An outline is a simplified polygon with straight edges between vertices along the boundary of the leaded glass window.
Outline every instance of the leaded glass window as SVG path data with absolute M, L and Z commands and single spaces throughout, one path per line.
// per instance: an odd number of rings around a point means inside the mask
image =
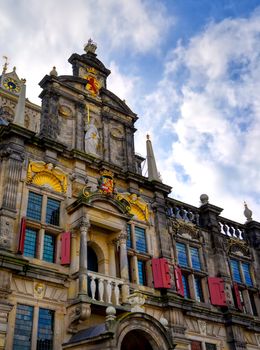
M 177 254 L 178 258 L 178 262 L 180 266 L 184 267 L 188 267 L 188 262 L 186 248 L 185 244 L 181 243 L 176 243 Z
M 192 266 L 195 270 L 201 270 L 201 265 L 199 255 L 199 249 L 194 247 L 190 247 L 191 260 Z
M 235 282 L 242 283 L 242 282 L 239 266 L 239 262 L 236 260 L 231 259 L 230 261 L 232 273 L 233 279 Z
M 55 243 L 55 238 L 53 235 L 47 234 L 45 232 L 44 239 L 43 257 L 43 261 L 44 260 L 48 262 L 54 262 Z
M 196 276 L 194 278 L 195 286 L 195 290 L 196 300 L 202 302 L 204 301 L 203 295 L 201 282 L 201 278 Z
M 31 350 L 32 324 L 33 326 L 33 307 L 31 306 L 26 305 L 18 304 L 16 310 L 16 317 L 14 334 L 13 343 L 13 350 Z
M 47 202 L 46 217 L 46 223 L 54 225 L 59 226 L 60 214 L 60 202 L 51 198 L 48 198 Z
M 147 246 L 146 242 L 145 229 L 139 227 L 135 227 L 135 232 L 136 248 L 138 252 L 141 252 L 146 253 L 147 251 Z
M 206 349 L 207 350 L 216 350 L 217 349 L 216 344 L 209 343 L 205 343 Z
M 131 231 L 131 225 L 129 224 L 127 224 L 127 249 L 133 248 L 132 242 Z
M 182 274 L 182 281 L 184 289 L 184 297 L 186 298 L 190 298 L 190 293 L 189 289 L 188 276 Z
M 39 311 L 38 327 L 37 344 L 37 350 L 52 350 L 53 348 L 53 339 L 54 319 L 54 312 L 51 310 L 40 308 Z
M 242 268 L 244 276 L 245 284 L 249 286 L 253 286 L 252 277 L 251 279 L 250 270 L 250 265 L 247 263 L 242 262 Z
M 37 194 L 33 192 L 29 192 L 28 202 L 27 209 L 27 217 L 34 220 L 41 221 L 42 202 L 42 195 Z
M 142 285 L 146 285 L 146 275 L 145 266 L 145 262 L 141 260 L 138 260 L 138 268 L 139 284 Z
M 27 257 L 30 257 L 35 258 L 36 256 L 36 249 L 37 235 L 37 231 L 33 229 L 29 228 L 26 228 L 25 239 L 24 244 L 24 248 L 23 255 Z

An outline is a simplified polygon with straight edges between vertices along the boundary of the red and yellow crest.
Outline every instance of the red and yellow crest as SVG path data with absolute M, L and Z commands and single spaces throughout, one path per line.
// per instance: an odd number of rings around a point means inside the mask
M 114 191 L 114 184 L 113 173 L 109 171 L 105 170 L 101 172 L 101 177 L 100 177 L 98 182 L 99 184 L 99 191 L 106 194 L 112 194 Z

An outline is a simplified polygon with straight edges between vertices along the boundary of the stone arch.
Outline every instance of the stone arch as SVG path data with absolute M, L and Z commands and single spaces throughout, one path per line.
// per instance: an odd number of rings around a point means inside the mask
M 93 241 L 89 241 L 88 244 L 88 248 L 90 247 L 94 252 L 96 254 L 98 266 L 98 270 L 97 272 L 101 273 L 105 273 L 105 269 L 104 265 L 105 257 L 104 253 L 102 249 L 97 243 Z
M 122 317 L 119 324 L 117 329 L 115 338 L 116 344 L 116 348 L 119 350 L 123 350 L 124 341 L 125 337 L 129 334 L 133 334 L 141 336 L 144 339 L 143 344 L 149 344 L 151 350 L 167 350 L 174 349 L 174 345 L 171 340 L 167 333 L 167 331 L 158 320 L 147 314 L 143 313 L 130 313 Z M 136 350 L 135 348 L 132 350 Z

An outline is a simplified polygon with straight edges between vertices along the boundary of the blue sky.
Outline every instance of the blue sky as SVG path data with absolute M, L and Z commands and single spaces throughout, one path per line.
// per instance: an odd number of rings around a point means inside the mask
M 223 216 L 242 222 L 246 221 L 243 215 L 243 200 L 253 210 L 253 219 L 260 220 L 260 159 L 258 155 L 260 144 L 260 1 L 252 0 L 152 0 L 148 1 L 136 0 L 47 0 L 43 2 L 35 0 L 0 0 L 0 54 L 9 56 L 10 67 L 16 65 L 19 76 L 27 79 L 27 98 L 40 105 L 38 82 L 56 65 L 59 74 L 71 74 L 71 68 L 67 60 L 72 52 L 83 53 L 83 46 L 90 37 L 98 43 L 98 56 L 112 72 L 108 80 L 108 88 L 126 101 L 139 117 L 136 136 L 136 151 L 145 155 L 145 134 L 150 133 L 159 169 L 164 182 L 173 187 L 172 195 L 176 198 L 198 206 L 200 194 L 207 193 L 211 203 L 224 208 Z

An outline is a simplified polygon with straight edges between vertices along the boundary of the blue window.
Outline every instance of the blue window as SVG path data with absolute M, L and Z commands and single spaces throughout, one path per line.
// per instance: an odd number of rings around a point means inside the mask
M 190 293 L 189 289 L 188 276 L 184 275 L 182 275 L 182 281 L 184 289 L 184 297 L 186 298 L 190 298 Z
M 127 224 L 127 249 L 133 248 L 132 242 L 131 231 L 131 225 L 129 224 Z
M 135 232 L 136 248 L 138 252 L 141 252 L 146 253 L 147 251 L 146 237 L 145 233 L 145 229 L 139 227 L 135 227 Z
M 42 202 L 42 196 L 38 194 L 31 192 L 29 192 L 28 202 L 27 209 L 27 217 L 34 220 L 41 221 Z
M 16 317 L 14 334 L 13 343 L 13 350 L 31 350 L 32 324 L 33 326 L 33 308 L 34 307 L 25 305 L 19 304 L 17 306 L 16 313 Z
M 44 237 L 44 243 L 43 256 L 43 260 L 47 261 L 48 262 L 54 262 L 55 243 L 55 238 L 54 236 L 49 234 L 45 234 Z
M 186 248 L 185 244 L 180 243 L 176 243 L 177 254 L 178 258 L 178 262 L 180 266 L 184 267 L 188 267 L 188 262 Z
M 235 282 L 242 283 L 242 282 L 239 266 L 239 262 L 236 260 L 231 259 L 230 262 L 232 273 L 233 279 Z
M 60 202 L 56 200 L 50 198 L 49 197 L 47 201 L 46 218 L 46 223 L 54 225 L 59 226 L 60 214 Z
M 242 268 L 244 276 L 245 284 L 249 286 L 253 286 L 253 284 L 250 273 L 250 267 L 248 263 L 242 263 Z
M 51 310 L 40 308 L 39 311 L 38 327 L 37 344 L 37 350 L 52 350 L 53 348 L 53 339 L 54 319 L 54 312 Z
M 36 256 L 36 249 L 37 235 L 37 231 L 33 229 L 29 228 L 26 228 L 25 238 L 24 245 L 24 250 L 23 255 L 29 257 L 35 258 Z
M 199 249 L 194 247 L 190 247 L 191 259 L 192 267 L 196 270 L 201 270 L 201 265 L 199 255 Z
M 202 302 L 204 301 L 202 289 L 201 281 L 200 277 L 194 277 L 195 286 L 195 290 L 196 300 Z
M 145 266 L 145 262 L 141 260 L 138 260 L 138 268 L 139 284 L 142 285 L 146 285 L 146 275 Z

